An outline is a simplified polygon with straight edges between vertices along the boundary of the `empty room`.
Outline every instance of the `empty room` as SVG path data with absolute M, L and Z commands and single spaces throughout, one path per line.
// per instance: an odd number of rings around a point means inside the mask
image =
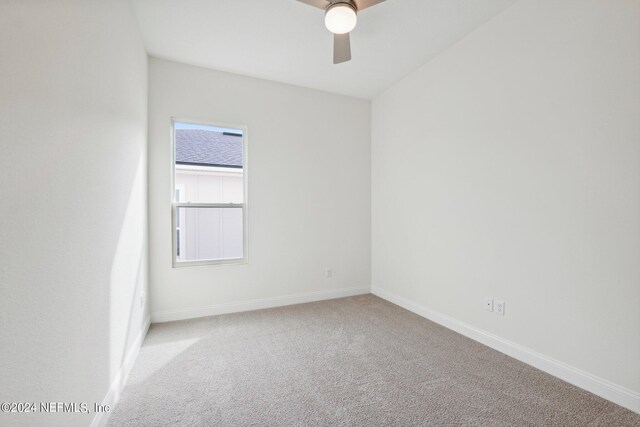
M 237 426 L 640 426 L 640 0 L 0 0 L 0 427 Z

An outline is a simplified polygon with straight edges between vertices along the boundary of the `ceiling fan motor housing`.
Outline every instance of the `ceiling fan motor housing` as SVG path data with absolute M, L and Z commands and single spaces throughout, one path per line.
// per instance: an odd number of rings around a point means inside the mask
M 337 0 L 333 1 L 330 1 L 330 3 L 327 7 L 327 10 L 337 5 L 343 5 L 345 4 L 349 6 L 355 11 L 357 12 L 357 6 L 354 1 L 350 0 Z

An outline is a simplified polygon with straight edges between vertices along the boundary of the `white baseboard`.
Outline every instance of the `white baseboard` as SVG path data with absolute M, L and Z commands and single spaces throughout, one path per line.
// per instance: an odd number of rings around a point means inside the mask
M 572 384 L 635 412 L 640 414 L 640 394 L 631 390 L 557 360 L 523 346 L 500 337 L 420 305 L 414 302 L 378 287 L 372 287 L 371 293 L 421 316 L 503 353 Z
M 198 307 L 158 312 L 152 313 L 151 318 L 152 323 L 158 323 L 232 313 L 248 311 L 317 301 L 326 300 L 370 293 L 370 289 L 367 285 L 366 287 L 354 287 L 334 289 L 287 295 L 267 298 L 257 299 Z
M 139 353 L 143 342 L 146 336 L 151 323 L 149 317 L 145 322 L 138 336 L 131 346 L 117 374 L 113 380 L 111 385 L 101 405 L 109 405 L 111 411 L 96 413 L 90 427 L 100 427 L 105 425 L 114 407 L 118 400 Z

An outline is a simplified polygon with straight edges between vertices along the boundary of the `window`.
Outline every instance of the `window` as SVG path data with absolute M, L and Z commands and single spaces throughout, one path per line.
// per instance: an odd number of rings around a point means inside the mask
M 173 267 L 194 265 L 241 262 L 246 260 L 246 129 L 237 127 L 228 127 L 173 120 L 173 188 L 172 217 Z

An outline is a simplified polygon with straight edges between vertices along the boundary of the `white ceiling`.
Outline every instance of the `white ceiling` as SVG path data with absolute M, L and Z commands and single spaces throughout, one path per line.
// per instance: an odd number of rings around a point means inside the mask
M 293 0 L 132 0 L 147 50 L 152 56 L 239 74 L 272 80 L 364 98 L 372 98 L 505 9 L 517 0 L 388 0 L 359 13 L 357 28 L 351 33 L 352 61 L 336 65 L 332 64 L 332 35 L 324 27 L 324 11 Z

